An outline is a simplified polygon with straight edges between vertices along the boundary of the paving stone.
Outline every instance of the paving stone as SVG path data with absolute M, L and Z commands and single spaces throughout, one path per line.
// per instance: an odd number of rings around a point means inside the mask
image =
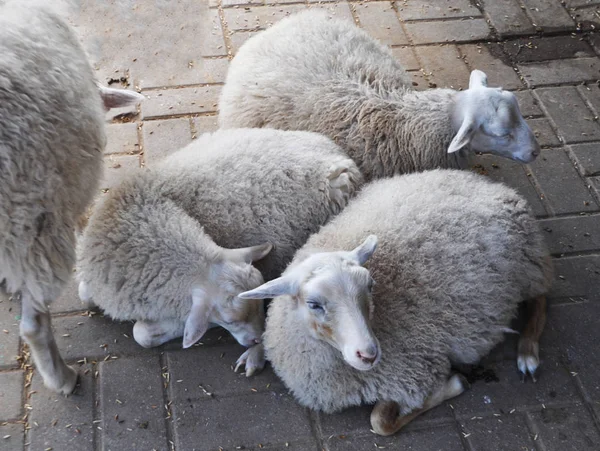
M 354 16 L 352 15 L 351 8 L 349 3 L 345 1 L 340 1 L 336 0 L 332 2 L 325 1 L 325 2 L 314 3 L 314 0 L 309 0 L 309 9 L 321 9 L 327 11 L 329 17 L 343 20 L 347 20 L 355 23 Z
M 106 127 L 107 141 L 107 145 L 105 149 L 105 154 L 110 154 L 125 153 L 130 154 L 138 152 L 140 150 L 138 141 L 137 124 L 133 122 L 129 123 L 117 124 L 110 124 Z
M 193 134 L 192 136 L 198 137 L 199 135 L 204 133 L 216 131 L 218 128 L 218 116 L 199 116 L 191 118 Z
M 512 187 L 525 197 L 536 216 L 544 216 L 548 215 L 539 195 L 532 183 L 530 177 L 527 176 L 522 164 L 508 159 L 490 155 L 483 155 L 476 160 L 483 168 L 483 172 L 493 180 L 504 183 Z
M 429 82 L 425 77 L 422 71 L 413 71 L 409 72 L 410 77 L 411 76 L 414 89 L 419 90 L 417 91 L 429 89 Z
M 442 426 L 427 430 L 407 431 L 403 429 L 393 436 L 389 437 L 383 437 L 372 434 L 368 436 L 358 437 L 344 437 L 334 436 L 326 439 L 329 451 L 361 451 L 374 449 L 378 449 L 410 451 L 464 451 L 459 434 L 454 425 L 450 426 Z
M 543 409 L 538 412 L 533 412 L 528 414 L 531 419 L 534 423 L 539 435 L 538 438 L 543 444 L 545 450 L 550 451 L 594 451 L 600 449 L 600 435 L 595 427 L 594 422 L 585 406 L 579 405 L 574 406 L 550 408 Z
M 468 88 L 469 82 L 470 72 L 460 56 L 455 45 L 447 45 L 437 46 L 425 46 L 415 47 L 415 51 L 418 57 L 421 62 L 430 82 L 441 88 L 451 88 L 459 90 Z
M 555 60 L 537 63 L 523 64 L 518 64 L 518 68 L 525 78 L 526 83 L 531 87 L 541 86 L 562 83 L 578 83 L 588 81 L 594 81 L 600 78 L 600 63 L 597 58 L 590 58 L 586 57 L 560 60 Z
M 488 77 L 488 86 L 499 86 L 505 89 L 521 89 L 523 85 L 518 75 L 514 69 L 499 58 L 493 55 L 503 52 L 498 44 L 478 44 L 476 45 L 465 45 L 459 46 L 460 53 L 465 56 L 465 60 L 471 69 L 478 69 L 484 71 Z
M 600 312 L 600 302 L 585 302 L 571 305 L 552 306 L 549 311 L 547 326 L 544 332 L 544 339 L 550 344 L 545 344 L 543 339 L 540 347 L 551 348 L 556 348 L 561 351 L 561 359 L 571 372 L 576 373 L 576 377 L 581 383 L 590 398 L 594 401 L 600 401 L 600 348 L 596 345 L 600 339 L 600 330 L 597 326 L 597 319 Z
M 596 0 L 565 0 L 565 5 L 570 8 L 580 7 L 587 6 L 600 5 L 600 1 Z
M 135 169 L 140 167 L 140 159 L 139 155 L 122 155 L 118 156 L 114 155 L 109 155 L 104 159 L 105 166 L 103 178 L 100 183 L 100 189 L 104 190 L 112 188 L 116 186 Z
M 469 434 L 466 439 L 469 443 L 473 451 L 495 451 L 516 450 L 530 450 L 532 451 L 536 449 L 531 432 L 528 430 L 524 416 L 520 414 L 514 414 L 507 416 L 487 418 L 479 420 L 471 420 L 462 422 L 463 434 Z
M 204 58 L 200 66 L 199 70 L 202 71 L 200 79 L 201 79 L 201 83 L 206 83 L 210 84 L 217 83 L 224 83 L 225 81 L 228 68 L 229 64 L 229 60 L 225 58 Z
M 485 14 L 488 18 L 501 37 L 516 35 L 527 34 L 535 32 L 535 28 L 532 24 L 524 11 L 516 0 L 487 0 L 479 2 L 483 4 Z
M 401 18 L 406 21 L 416 20 L 474 17 L 481 16 L 481 12 L 476 8 L 467 0 L 410 0 L 408 1 L 396 1 L 395 4 Z
M 596 255 L 585 256 L 565 257 L 554 260 L 555 271 L 556 277 L 551 292 L 551 298 L 565 298 L 576 299 L 580 297 L 587 298 L 599 298 L 600 290 L 600 257 Z
M 10 371 L 8 372 L 0 372 L 0 420 L 20 419 L 22 416 L 21 404 L 22 404 L 23 378 L 23 371 Z
M 53 314 L 60 313 L 82 312 L 89 308 L 80 300 L 78 293 L 78 283 L 74 277 L 72 277 L 61 294 L 58 299 L 50 304 L 50 310 Z
M 146 121 L 143 126 L 144 148 L 144 157 L 146 166 L 150 166 L 169 155 L 184 147 L 192 141 L 191 135 L 190 120 L 187 118 L 180 118 L 155 121 Z
M 591 84 L 589 85 L 581 85 L 577 86 L 577 90 L 597 117 L 600 115 L 600 87 L 596 84 Z M 598 120 L 595 116 L 593 119 Z
M 550 252 L 554 254 L 559 254 L 591 251 L 600 249 L 600 215 L 591 215 L 589 216 L 584 216 L 557 218 L 550 218 L 538 221 L 540 226 L 548 244 Z
M 207 3 L 188 0 L 179 1 L 175 9 L 169 2 L 156 2 L 135 4 L 113 0 L 101 2 L 83 2 L 71 15 L 93 63 L 98 69 L 99 80 L 105 81 L 112 78 L 115 72 L 129 71 L 135 81 L 141 88 L 198 83 L 199 75 L 188 63 L 199 60 L 205 52 L 201 45 L 211 35 L 212 25 Z
M 54 450 L 85 451 L 93 449 L 95 424 L 93 415 L 95 402 L 94 393 L 94 367 L 88 364 L 78 368 L 79 374 L 79 381 L 74 393 L 66 397 L 52 392 L 45 387 L 39 373 L 35 373 L 32 383 L 32 394 L 28 402 L 32 407 L 29 419 L 30 426 L 29 435 L 30 449 L 37 451 L 45 450 L 50 448 Z
M 227 48 L 225 44 L 224 35 L 220 18 L 217 10 L 210 10 L 207 15 L 208 19 L 205 23 L 205 31 L 203 34 L 204 41 L 200 42 L 195 41 L 194 45 L 198 45 L 201 53 L 203 57 L 226 56 L 227 54 Z
M 540 37 L 530 37 L 507 41 L 503 43 L 503 48 L 516 62 L 521 63 L 535 62 L 568 58 L 583 57 L 591 57 L 595 56 L 594 51 L 587 42 L 583 40 L 578 36 L 568 35 L 570 36 Z
M 243 372 L 237 373 L 233 371 L 236 361 L 246 349 L 234 343 L 214 346 L 203 346 L 195 347 L 185 350 L 167 353 L 167 362 L 171 381 L 169 385 L 170 398 L 175 400 L 192 399 L 201 400 L 209 397 L 200 386 L 217 398 L 228 396 L 249 394 L 253 392 L 270 391 L 287 392 L 283 384 L 275 375 L 269 366 L 259 373 L 247 378 Z
M 279 6 L 263 6 L 243 8 L 224 9 L 224 18 L 230 31 L 245 30 L 251 30 L 264 29 L 272 25 L 272 24 L 293 13 L 305 8 L 301 5 L 283 5 Z
M 558 128 L 559 133 L 566 143 L 589 141 L 596 139 L 600 139 L 600 127 L 594 119 L 594 115 L 589 109 L 574 87 L 559 87 L 557 88 L 548 88 L 538 89 L 535 91 L 538 97 L 541 101 Z
M 556 214 L 577 213 L 584 211 L 598 211 L 598 206 L 585 184 L 576 171 L 563 149 L 545 149 L 530 166 L 535 177 L 544 195 Z
M 533 132 L 540 146 L 544 147 L 557 146 L 561 145 L 561 142 L 558 138 L 553 130 L 551 125 L 548 119 L 544 118 L 535 118 L 533 119 L 526 119 L 526 121 L 529 125 Z
M 162 391 L 163 381 L 161 375 L 159 358 L 155 357 L 133 358 L 100 363 L 99 367 L 100 379 L 100 404 L 102 424 L 101 439 L 102 449 L 115 451 L 129 449 L 135 443 L 135 449 L 148 449 L 165 450 L 170 449 L 167 442 L 165 418 L 166 414 Z
M 544 115 L 539 105 L 538 101 L 533 95 L 531 90 L 525 90 L 523 91 L 515 91 L 514 93 L 517 98 L 522 115 L 526 117 L 535 116 L 539 116 Z
M 234 449 L 239 446 L 244 447 L 273 446 L 284 447 L 286 442 L 294 446 L 295 442 L 311 440 L 311 446 L 303 449 L 316 449 L 316 443 L 311 438 L 311 429 L 307 410 L 299 406 L 290 395 L 269 391 L 244 395 L 199 401 L 179 401 L 172 404 L 173 411 L 176 449 L 193 449 L 197 451 L 224 449 Z M 235 417 L 235 424 L 231 421 Z
M 490 416 L 494 414 L 507 414 L 512 411 L 523 411 L 535 408 L 543 403 L 548 406 L 571 401 L 578 398 L 578 393 L 573 377 L 564 366 L 556 352 L 540 345 L 541 371 L 538 381 L 534 384 L 521 382 L 517 369 L 516 360 L 508 360 L 487 364 L 483 367 L 487 375 L 494 375 L 496 380 L 485 381 L 480 379 L 473 383 L 470 389 L 450 401 L 456 415 L 462 419 L 468 419 L 474 416 Z
M 249 39 L 253 36 L 257 34 L 257 32 L 238 31 L 230 34 L 230 39 L 232 50 L 232 55 L 236 55 L 242 45 Z
M 406 29 L 415 44 L 441 43 L 450 42 L 462 42 L 486 39 L 490 35 L 490 30 L 485 19 L 468 19 L 466 20 L 455 20 L 439 22 L 413 22 L 405 24 Z
M 558 0 L 527 0 L 526 4 L 528 13 L 531 15 L 533 24 L 534 26 L 541 27 L 545 32 L 554 31 L 562 31 L 575 28 L 575 24 L 567 12 Z
M 420 64 L 416 58 L 412 47 L 405 46 L 407 47 L 393 47 L 391 50 L 393 55 L 402 65 L 404 69 L 408 71 L 413 70 L 418 70 L 421 68 Z
M 9 368 L 18 366 L 18 362 L 15 358 L 19 353 L 19 342 L 20 344 L 19 330 L 21 307 L 20 301 L 13 299 L 8 295 L 4 293 L 0 290 L 0 368 Z M 9 333 L 2 332 L 6 330 Z
M 595 176 L 600 175 L 600 142 L 591 143 L 577 144 L 570 146 L 570 148 L 578 163 L 578 167 L 581 173 L 585 176 Z
M 575 10 L 571 10 L 570 13 L 573 17 L 577 24 L 578 30 L 590 31 L 594 31 L 599 29 L 600 25 L 600 20 L 597 15 L 598 7 L 596 6 L 594 7 L 583 8 Z
M 0 423 L 0 451 L 22 451 L 24 448 L 24 424 L 14 423 L 4 424 Z
M 165 116 L 188 114 L 211 112 L 217 111 L 217 109 L 221 86 L 215 85 L 208 85 L 200 87 L 191 87 L 172 90 L 164 90 L 154 91 L 146 93 L 148 98 L 142 105 L 142 111 L 143 119 L 154 118 Z
M 408 39 L 393 8 L 389 2 L 370 2 L 372 3 L 355 4 L 355 10 L 361 26 L 366 31 L 373 37 L 377 39 L 384 44 L 389 45 L 404 45 L 408 44 Z
M 264 2 L 264 0 L 222 0 L 222 6 L 225 7 L 238 5 L 241 6 L 258 5 L 262 5 Z

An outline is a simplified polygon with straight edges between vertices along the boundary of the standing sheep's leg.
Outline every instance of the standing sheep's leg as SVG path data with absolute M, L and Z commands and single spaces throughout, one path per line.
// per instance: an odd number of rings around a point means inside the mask
M 410 413 L 400 417 L 400 409 L 398 403 L 391 401 L 378 401 L 371 414 L 371 424 L 372 428 L 377 434 L 387 436 L 395 433 L 418 416 L 447 400 L 457 396 L 464 392 L 468 387 L 468 383 L 462 375 L 455 374 L 443 386 L 426 399 L 422 407 L 414 410 Z
M 523 382 L 529 373 L 533 381 L 536 382 L 536 372 L 539 366 L 539 340 L 545 325 L 546 319 L 546 296 L 540 296 L 527 301 L 528 320 L 524 330 L 519 341 L 517 363 Z
M 144 321 L 137 321 L 133 328 L 133 335 L 136 342 L 146 348 L 150 348 L 159 346 L 173 339 L 181 337 L 184 335 L 185 322 L 177 320 L 164 320 L 156 322 Z
M 77 382 L 77 371 L 65 364 L 60 354 L 52 333 L 50 312 L 46 306 L 38 306 L 29 295 L 23 293 L 22 302 L 22 318 L 20 326 L 21 335 L 29 346 L 36 366 L 43 378 L 45 386 L 62 394 L 71 394 Z
M 78 293 L 79 297 L 82 302 L 86 307 L 91 309 L 91 308 L 95 307 L 92 296 L 91 292 L 89 289 L 88 285 L 83 281 L 79 283 L 78 288 Z

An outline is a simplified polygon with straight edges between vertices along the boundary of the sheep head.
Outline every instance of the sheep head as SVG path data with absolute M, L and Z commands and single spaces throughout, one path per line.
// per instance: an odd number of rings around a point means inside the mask
M 487 88 L 487 76 L 482 71 L 474 70 L 470 75 L 469 89 L 457 94 L 452 113 L 452 122 L 456 132 L 447 152 L 452 153 L 467 147 L 476 152 L 489 153 L 512 159 L 524 163 L 532 162 L 540 154 L 540 147 L 532 131 L 522 116 L 516 98 L 514 94 L 501 88 Z
M 373 281 L 367 269 L 362 266 L 371 256 L 376 249 L 377 238 L 371 235 L 361 245 L 351 251 L 325 252 L 313 254 L 297 265 L 292 267 L 282 276 L 255 289 L 238 295 L 242 298 L 269 298 L 286 295 L 287 300 L 281 297 L 273 302 L 295 302 L 294 313 L 310 335 L 329 344 L 340 351 L 345 361 L 354 368 L 363 371 L 370 370 L 379 362 L 381 354 L 379 342 L 371 329 L 371 319 L 373 311 L 372 294 Z

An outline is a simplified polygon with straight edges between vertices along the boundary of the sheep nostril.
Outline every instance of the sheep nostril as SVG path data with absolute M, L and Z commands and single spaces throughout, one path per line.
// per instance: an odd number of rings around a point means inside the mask
M 261 339 L 260 338 L 256 338 L 253 340 L 255 344 L 259 344 L 261 343 Z
M 356 352 L 357 357 L 361 359 L 364 362 L 369 364 L 374 363 L 377 357 L 377 349 L 375 348 L 369 348 L 368 352 L 364 354 L 359 351 Z

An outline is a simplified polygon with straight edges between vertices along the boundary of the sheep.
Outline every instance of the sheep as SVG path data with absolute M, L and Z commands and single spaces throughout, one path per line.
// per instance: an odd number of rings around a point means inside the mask
M 260 340 L 264 327 L 263 300 L 245 303 L 237 298 L 237 294 L 259 286 L 266 280 L 279 276 L 295 252 L 318 227 L 343 208 L 362 182 L 362 177 L 353 161 L 327 137 L 309 132 L 288 132 L 273 130 L 224 130 L 203 135 L 193 143 L 164 160 L 153 169 L 141 170 L 108 194 L 104 202 L 93 214 L 82 241 L 78 270 L 81 298 L 95 303 L 114 319 L 136 321 L 133 331 L 135 340 L 144 347 L 153 347 L 183 335 L 183 347 L 187 348 L 196 342 L 212 324 L 225 327 L 242 346 L 251 348 L 238 359 L 237 366 L 245 365 L 247 377 L 264 366 L 261 347 L 250 347 Z M 258 270 L 250 265 L 256 261 Z
M 275 370 L 302 405 L 329 413 L 364 403 L 377 403 L 371 415 L 372 429 L 383 435 L 392 434 L 419 414 L 462 392 L 467 387 L 463 377 L 451 374 L 451 364 L 475 364 L 500 342 L 521 301 L 527 300 L 533 312 L 519 344 L 518 367 L 524 377 L 529 373 L 533 379 L 539 363 L 538 343 L 545 321 L 545 295 L 552 279 L 552 266 L 538 228 L 526 202 L 514 190 L 467 171 L 435 170 L 373 181 L 336 217 L 308 240 L 281 277 L 253 290 L 239 294 L 240 298 L 275 298 L 270 305 L 263 342 L 266 353 Z
M 20 293 L 22 305 L 20 333 L 29 346 L 36 365 L 47 387 L 62 394 L 70 394 L 77 383 L 77 372 L 63 361 L 53 337 L 48 304 L 58 297 L 71 275 L 75 261 L 75 225 L 96 193 L 103 166 L 102 154 L 106 143 L 104 117 L 108 107 L 125 106 L 139 100 L 141 95 L 98 86 L 93 71 L 75 35 L 57 10 L 39 2 L 8 1 L 0 9 L 0 231 L 0 280 L 8 292 Z
M 468 90 L 461 92 L 449 89 L 414 90 L 410 79 L 388 49 L 350 22 L 329 19 L 324 11 L 309 10 L 288 17 L 245 42 L 230 64 L 219 105 L 219 124 L 221 128 L 244 127 L 267 127 L 288 130 L 306 130 L 322 133 L 337 142 L 358 165 L 366 180 L 436 168 L 466 168 L 471 155 L 468 151 L 491 153 L 526 163 L 533 161 L 540 151 L 536 138 L 522 116 L 515 95 L 500 88 L 488 88 L 486 74 L 476 69 L 471 74 Z

